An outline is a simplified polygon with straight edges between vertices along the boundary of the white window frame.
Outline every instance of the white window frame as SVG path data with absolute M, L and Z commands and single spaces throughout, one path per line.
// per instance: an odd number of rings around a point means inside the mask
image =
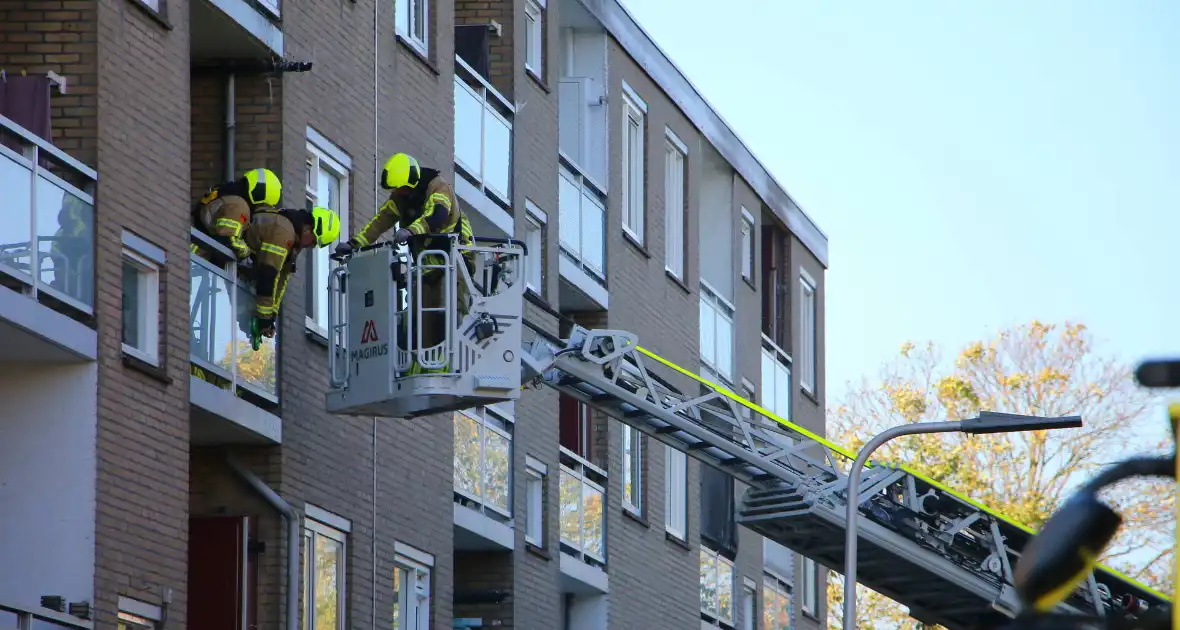
M 687 540 L 687 458 L 686 454 L 665 444 L 665 531 L 681 540 Z
M 339 542 L 341 546 L 338 569 L 339 573 L 337 588 L 337 630 L 345 630 L 347 617 L 347 604 L 349 600 L 348 586 L 348 562 L 349 546 L 347 538 L 351 530 L 351 523 L 347 519 L 308 504 L 305 508 L 303 543 L 304 560 L 302 570 L 304 601 L 301 613 L 303 628 L 313 628 L 315 599 L 314 595 L 316 570 L 314 566 L 314 553 L 316 538 L 322 537 Z
M 266 10 L 269 14 L 275 18 L 281 18 L 280 0 L 258 0 L 259 5 Z
M 547 466 L 542 462 L 526 454 L 526 495 L 525 538 L 526 542 L 543 549 L 545 545 L 545 495 L 547 475 Z
M 396 6 L 395 33 L 424 56 L 429 56 L 430 14 L 430 0 L 394 0 Z M 417 7 L 421 7 L 421 22 L 414 22 Z
M 529 250 L 524 264 L 526 281 L 526 287 L 530 288 L 539 295 L 543 296 L 544 274 L 544 252 L 545 234 L 547 226 L 547 213 L 526 197 L 525 203 L 526 209 L 524 242 Z
M 804 613 L 811 617 L 815 618 L 817 613 L 818 601 L 818 567 L 813 559 L 803 556 L 802 569 L 801 609 Z
M 765 409 L 785 419 L 790 420 L 792 390 L 791 385 L 792 358 L 763 333 L 761 352 L 761 376 L 762 394 L 759 404 Z M 787 401 L 778 401 L 775 379 L 781 376 L 785 371 Z M 774 370 L 768 375 L 768 369 Z
M 753 284 L 755 280 L 756 269 L 755 258 L 756 249 L 755 238 L 756 222 L 753 215 L 743 204 L 740 208 L 741 212 L 741 223 L 740 227 L 741 241 L 740 245 L 742 262 L 741 272 L 743 279 Z
M 622 461 L 620 480 L 620 485 L 623 508 L 639 516 L 643 515 L 644 464 L 643 449 L 644 445 L 643 434 L 632 426 L 622 424 L 620 457 Z M 631 489 L 630 496 L 628 496 L 627 486 L 630 480 Z
M 312 129 L 308 128 L 306 167 L 309 180 L 305 184 L 305 199 L 314 206 L 319 205 L 318 181 L 320 169 L 324 169 L 339 180 L 339 207 L 332 208 L 340 218 L 339 236 L 335 242 L 323 248 L 315 248 L 311 249 L 309 269 L 305 273 L 309 273 L 315 291 L 327 291 L 327 287 L 314 287 L 319 270 L 321 251 L 327 256 L 337 243 L 346 241 L 350 237 L 349 222 L 349 194 L 351 166 L 351 160 L 342 150 Z M 322 314 L 315 312 L 317 302 L 314 295 L 310 298 L 310 307 L 305 315 L 305 327 L 327 340 L 329 333 L 326 326 L 327 315 L 323 313 L 324 325 L 319 320 Z M 333 261 L 328 257 L 329 275 L 340 263 Z M 342 321 L 346 321 L 346 313 L 341 313 Z
M 507 409 L 504 405 L 472 408 L 460 410 L 455 413 L 475 421 L 480 427 L 483 433 L 481 437 L 479 471 L 479 495 L 473 495 L 460 489 L 456 486 L 453 492 L 479 505 L 477 510 L 486 515 L 488 510 L 507 520 L 512 518 L 514 494 L 513 490 L 514 470 L 510 463 L 507 470 L 506 491 L 507 489 L 506 510 L 491 504 L 487 501 L 484 470 L 487 465 L 486 454 L 486 445 L 487 433 L 490 432 L 508 440 L 508 461 L 513 462 L 515 443 L 515 435 L 514 409 Z M 499 421 L 503 428 L 496 426 L 495 420 Z
M 800 269 L 800 327 L 801 341 L 800 339 L 801 371 L 800 377 L 801 388 L 809 394 L 814 395 L 816 389 L 817 371 L 816 348 L 818 343 L 817 322 L 818 307 L 817 284 L 811 276 L 804 270 Z
M 756 630 L 759 616 L 759 611 L 757 603 L 757 583 L 747 576 L 743 581 L 741 602 L 742 610 L 742 630 Z
M 686 198 L 688 170 L 688 148 L 671 129 L 665 127 L 665 172 L 664 185 L 665 238 L 666 256 L 665 269 L 677 279 L 684 280 L 685 275 L 687 240 L 685 235 L 686 219 Z M 674 197 L 669 190 L 674 183 L 672 167 L 675 161 L 675 155 L 679 155 L 680 170 L 679 175 L 679 189 Z
M 137 324 L 143 347 L 122 343 L 123 352 L 155 366 L 160 366 L 159 320 L 160 314 L 160 283 L 161 263 L 156 261 L 125 244 L 122 251 L 122 261 L 134 267 L 139 274 L 137 299 L 139 300 L 140 320 Z
M 736 578 L 736 570 L 735 563 L 721 555 L 716 551 L 702 545 L 700 548 L 702 571 L 712 570 L 714 582 L 717 586 L 717 592 L 718 608 L 712 610 L 708 608 L 703 600 L 700 603 L 700 611 L 714 620 L 720 621 L 732 626 L 734 622 L 736 602 L 733 595 Z M 720 564 L 728 565 L 730 573 L 729 584 L 730 608 L 728 616 L 721 616 L 720 611 L 721 586 L 720 581 Z M 710 567 L 706 569 L 706 561 Z M 705 576 L 701 574 L 702 581 Z
M 539 79 L 543 77 L 544 52 L 544 33 L 543 24 L 545 13 L 545 0 L 526 0 L 525 7 L 525 68 Z
M 645 140 L 647 105 L 624 80 L 622 86 L 624 108 L 622 117 L 621 170 L 622 178 L 621 185 L 623 230 L 641 245 L 645 245 L 645 197 L 646 193 L 645 176 Z
M 395 542 L 395 563 L 394 571 L 405 573 L 398 577 L 398 588 L 396 593 L 398 610 L 398 624 L 393 630 L 429 630 L 432 604 L 431 577 L 434 560 L 432 555 L 413 548 L 400 542 Z
M 150 603 L 124 596 L 119 596 L 118 603 L 117 625 L 121 628 L 125 627 L 129 630 L 155 630 L 163 617 L 161 607 Z
M 734 318 L 736 309 L 706 282 L 702 278 L 700 294 L 700 316 L 702 320 L 699 324 L 702 336 L 707 323 L 705 319 L 711 314 L 713 318 L 711 325 L 713 331 L 713 341 L 714 347 L 706 354 L 706 348 L 702 346 L 700 350 L 701 362 L 714 373 L 727 383 L 732 384 L 734 380 L 734 348 L 735 344 L 734 327 Z M 719 323 L 724 323 L 729 329 L 729 345 L 726 349 L 720 347 L 717 332 Z M 728 357 L 728 369 L 723 369 L 723 365 L 717 359 L 721 351 L 726 352 Z

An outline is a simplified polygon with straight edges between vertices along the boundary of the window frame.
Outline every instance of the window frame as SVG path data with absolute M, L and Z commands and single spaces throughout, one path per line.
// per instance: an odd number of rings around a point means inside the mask
M 621 165 L 621 212 L 623 230 L 641 246 L 645 245 L 646 229 L 646 127 L 647 105 L 626 82 L 622 80 L 623 110 L 622 114 Z
M 756 249 L 755 234 L 757 227 L 754 215 L 742 204 L 740 210 L 740 229 L 741 241 L 740 245 L 741 267 L 741 274 L 743 279 L 751 288 L 756 290 Z
M 702 278 L 700 282 L 700 307 L 702 311 L 707 306 L 713 315 L 713 321 L 711 325 L 713 338 L 712 359 L 705 354 L 703 340 L 699 340 L 700 361 L 707 368 L 728 384 L 733 384 L 734 380 L 735 337 L 734 330 L 736 310 L 733 304 L 724 298 Z M 717 357 L 718 346 L 717 319 L 727 322 L 729 331 L 728 360 L 728 369 L 723 371 L 718 364 Z M 702 314 L 702 319 L 699 323 L 700 334 L 704 335 L 705 325 Z
M 628 511 L 637 516 L 642 517 L 644 513 L 645 459 L 643 451 L 645 446 L 642 432 L 626 424 L 622 424 L 620 456 L 621 462 L 620 487 L 623 509 Z M 631 483 L 631 497 L 628 497 L 627 485 L 629 472 L 634 479 Z M 630 453 L 628 453 L 628 436 L 631 436 Z
M 817 284 L 814 280 L 804 269 L 800 268 L 799 278 L 800 284 L 800 344 L 801 365 L 800 382 L 801 390 L 814 397 L 817 387 L 818 371 L 817 367 L 818 323 L 818 295 Z
M 719 552 L 701 544 L 700 549 L 701 563 L 701 571 L 700 580 L 704 580 L 705 561 L 706 557 L 712 560 L 711 565 L 717 598 L 717 610 L 708 610 L 702 598 L 700 602 L 700 612 L 715 621 L 723 623 L 730 627 L 734 625 L 736 614 L 735 608 L 736 604 L 733 595 L 737 571 L 735 562 L 723 556 Z M 721 564 L 729 566 L 729 589 L 730 609 L 727 617 L 721 616 L 720 610 L 721 588 L 720 584 Z
M 545 0 L 525 0 L 525 69 L 540 80 L 544 75 L 544 20 L 546 11 Z
M 118 601 L 117 621 L 116 625 L 119 630 L 156 630 L 163 616 L 161 607 L 144 601 L 120 595 Z
M 546 545 L 546 515 L 547 465 L 531 456 L 526 455 L 525 509 L 525 542 L 543 550 Z M 534 499 L 534 490 L 538 493 Z M 534 533 L 534 527 L 538 530 Z
M 786 420 L 790 420 L 792 401 L 792 392 L 791 383 L 793 367 L 792 358 L 769 338 L 763 333 L 760 351 L 760 366 L 762 393 L 759 405 Z M 780 370 L 785 371 L 787 380 L 785 390 L 787 394 L 786 407 L 786 414 L 780 411 L 777 393 L 779 389 L 775 387 L 775 381 L 768 382 L 767 367 L 768 362 L 775 371 L 772 376 L 777 377 Z M 767 396 L 768 391 L 775 394 L 772 398 Z
M 529 250 L 524 263 L 526 283 L 526 288 L 530 288 L 540 296 L 544 296 L 545 276 L 544 272 L 546 231 L 548 223 L 547 213 L 526 197 L 525 203 L 526 209 L 524 241 Z M 537 241 L 536 248 L 532 242 L 532 236 L 535 232 Z M 539 277 L 533 278 L 534 274 Z
M 802 555 L 802 586 L 800 596 L 800 609 L 806 615 L 812 618 L 817 618 L 819 582 L 818 578 L 819 572 L 819 566 L 810 558 Z
M 340 218 L 340 231 L 336 242 L 323 248 L 310 248 L 307 282 L 308 294 L 305 299 L 305 328 L 325 339 L 329 338 L 325 313 L 323 326 L 318 320 L 321 314 L 317 313 L 316 291 L 327 291 L 328 287 L 316 287 L 321 261 L 321 251 L 327 261 L 329 282 L 332 273 L 341 263 L 332 260 L 329 255 L 334 245 L 347 240 L 350 234 L 349 219 L 350 182 L 351 178 L 351 160 L 337 147 L 325 138 L 312 136 L 310 127 L 306 144 L 305 170 L 313 181 L 305 181 L 305 200 L 312 206 L 319 205 L 318 181 L 321 170 L 325 170 L 339 181 L 340 208 L 332 208 Z M 346 321 L 346 313 L 341 313 L 342 320 Z
M 461 415 L 474 421 L 482 431 L 480 441 L 480 460 L 477 469 L 479 476 L 479 495 L 473 495 L 454 486 L 453 493 L 479 505 L 475 509 L 486 516 L 488 511 L 495 513 L 499 520 L 511 520 L 513 515 L 514 487 L 514 471 L 511 463 L 514 459 L 515 443 L 515 424 L 514 411 L 495 406 L 491 405 L 480 407 L 457 410 L 452 413 Z M 489 431 L 508 441 L 508 456 L 507 479 L 505 483 L 506 499 L 506 509 L 489 503 L 487 497 L 487 487 L 484 473 L 487 465 L 486 447 Z M 453 421 L 458 419 L 453 416 Z
M 759 613 L 758 602 L 758 587 L 757 582 L 748 577 L 744 577 L 741 590 L 742 624 L 742 630 L 755 630 L 758 626 Z
M 764 568 L 761 592 L 761 604 L 758 617 L 762 622 L 768 609 L 767 602 L 768 593 L 774 596 L 776 607 L 769 609 L 777 613 L 780 609 L 778 604 L 785 603 L 789 608 L 788 618 L 790 627 L 794 627 L 795 616 L 794 595 L 794 588 L 791 582 Z M 763 630 L 775 630 L 773 627 Z
M 672 447 L 665 444 L 665 533 L 687 542 L 688 524 L 688 463 L 686 454 Z M 673 470 L 673 460 L 677 460 L 679 464 L 679 470 Z M 676 516 L 675 523 L 672 517 Z
M 395 613 L 399 615 L 394 630 L 429 630 L 432 616 L 433 598 L 432 580 L 434 559 L 432 555 L 413 548 L 398 541 L 395 545 L 394 567 L 396 590 Z M 415 622 L 413 626 L 407 625 L 406 617 L 402 616 L 401 612 L 411 610 L 409 593 L 408 589 L 412 587 L 416 589 L 421 584 L 425 593 L 425 607 L 416 597 L 413 603 Z M 402 582 L 399 572 L 405 571 L 407 576 L 413 576 L 412 580 Z M 420 573 L 425 573 L 425 578 L 420 577 Z
M 430 36 L 430 8 L 431 0 L 395 0 L 395 34 L 419 53 L 429 58 Z M 420 23 L 415 23 L 416 13 L 414 7 L 421 6 L 421 14 Z M 421 26 L 421 37 L 414 31 Z M 406 23 L 403 27 L 403 14 Z
M 121 256 L 122 263 L 133 267 L 138 271 L 137 290 L 137 299 L 147 303 L 140 304 L 139 313 L 140 320 L 137 324 L 144 348 L 121 341 L 121 348 L 124 353 L 157 367 L 161 367 L 160 346 L 160 309 L 161 305 L 160 278 L 163 264 L 128 245 L 123 245 Z M 121 326 L 128 312 L 121 309 Z M 121 273 L 125 270 L 121 266 Z
M 314 550 L 317 537 L 323 537 L 340 543 L 341 547 L 338 570 L 339 580 L 337 587 L 337 630 L 344 630 L 347 626 L 347 613 L 349 597 L 348 571 L 349 539 L 351 524 L 348 520 L 309 504 L 305 508 L 305 517 L 303 521 L 303 552 L 304 556 L 302 570 L 304 600 L 301 612 L 303 628 L 308 629 L 314 627 L 315 599 L 312 595 L 315 588 Z
M 686 275 L 688 240 L 686 235 L 688 187 L 688 148 L 670 128 L 665 127 L 665 172 L 664 183 L 665 243 L 665 270 L 678 280 L 684 281 Z M 674 209 L 669 189 L 671 173 L 670 164 L 673 154 L 680 154 L 680 174 L 679 207 Z M 675 210 L 675 220 L 671 219 Z

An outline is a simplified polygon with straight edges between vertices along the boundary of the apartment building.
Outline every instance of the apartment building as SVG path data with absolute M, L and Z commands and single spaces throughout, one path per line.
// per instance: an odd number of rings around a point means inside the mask
M 266 165 L 284 178 L 283 206 L 327 205 L 339 211 L 347 235 L 367 222 L 382 199 L 375 176 L 388 154 L 406 150 L 452 182 L 479 235 L 517 237 L 528 244 L 526 320 L 549 334 L 564 334 L 572 323 L 635 331 L 645 347 L 818 433 L 823 433 L 825 237 L 616 0 L 4 0 L 0 7 L 0 297 L 0 563 L 0 627 L 43 628 L 571 628 L 820 628 L 826 614 L 821 567 L 734 524 L 734 506 L 743 491 L 732 479 L 552 390 L 528 391 L 517 402 L 412 420 L 343 417 L 326 414 L 329 261 L 326 249 L 303 253 L 284 300 L 279 334 L 254 352 L 242 324 L 254 297 L 229 257 L 189 255 L 190 243 L 217 250 L 189 228 L 191 204 L 209 187 L 249 168 Z M 687 392 L 700 384 L 673 372 L 667 379 Z

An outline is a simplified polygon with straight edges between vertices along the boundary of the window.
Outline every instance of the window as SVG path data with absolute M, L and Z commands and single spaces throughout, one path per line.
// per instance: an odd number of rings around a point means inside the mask
M 280 13 L 279 0 L 258 0 L 260 6 L 267 10 L 272 16 L 277 18 L 280 17 Z
M 764 574 L 762 594 L 762 619 L 761 630 L 790 630 L 792 626 L 792 596 L 791 589 L 785 582 L 770 574 Z
M 308 156 L 306 163 L 307 178 L 306 185 L 306 209 L 318 206 L 333 209 L 340 216 L 340 230 L 338 240 L 325 247 L 314 248 L 311 253 L 311 268 L 307 274 L 307 327 L 326 338 L 328 334 L 328 291 L 330 274 L 339 264 L 329 258 L 336 243 L 346 241 L 350 234 L 348 218 L 348 187 L 351 162 L 346 154 L 309 128 Z
M 733 321 L 734 307 L 722 299 L 702 281 L 700 293 L 700 350 L 702 363 L 728 382 L 732 382 L 733 354 Z
M 571 163 L 562 159 L 559 166 L 558 191 L 559 227 L 559 241 L 561 252 L 600 284 L 605 284 L 606 274 L 606 243 L 605 239 L 606 219 L 606 194 L 588 178 L 576 171 Z
M 429 45 L 427 24 L 429 19 L 428 10 L 430 0 L 395 0 L 396 10 L 396 32 L 422 54 L 429 56 Z
M 543 272 L 545 259 L 544 244 L 544 233 L 547 222 L 546 213 L 526 198 L 526 211 L 524 241 L 528 251 L 524 262 L 526 285 L 539 295 L 543 296 L 544 276 Z
M 538 460 L 530 456 L 526 456 L 526 522 L 525 541 L 541 548 L 545 547 L 544 524 L 544 513 L 547 466 Z
M 162 611 L 159 606 L 120 595 L 118 602 L 117 630 L 155 630 L 162 617 Z
M 303 557 L 304 605 L 303 630 L 340 630 L 345 627 L 347 595 L 346 588 L 346 534 L 352 527 L 347 520 L 308 504 L 305 510 L 304 548 Z
M 700 549 L 700 611 L 717 622 L 718 621 L 733 625 L 733 590 L 734 566 L 732 561 L 720 555 L 715 551 L 703 546 Z
M 665 149 L 664 213 L 665 219 L 666 269 L 676 278 L 684 281 L 685 269 L 685 215 L 686 211 L 685 200 L 686 162 L 687 148 L 671 130 L 666 130 Z
M 687 540 L 687 461 L 686 454 L 665 444 L 666 480 L 665 527 L 667 532 L 683 540 Z
M 636 429 L 627 425 L 622 426 L 622 477 L 623 507 L 638 515 L 643 513 L 642 493 L 643 477 L 643 435 Z
M 743 205 L 741 208 L 741 264 L 742 276 L 752 287 L 754 282 L 754 257 L 755 253 L 754 238 L 754 217 Z
M 761 406 L 784 419 L 790 419 L 790 359 L 764 336 L 761 354 L 761 377 L 762 389 Z
M 802 577 L 802 596 L 801 607 L 804 613 L 809 615 L 815 617 L 817 613 L 817 607 L 819 572 L 816 563 L 810 558 L 804 557 L 802 565 L 803 576 Z
M 622 192 L 623 224 L 624 230 L 640 244 L 644 244 L 645 232 L 645 217 L 644 213 L 645 201 L 644 118 L 646 111 L 646 106 L 624 81 L 623 88 L 624 114 L 623 119 L 622 160 Z
M 159 284 L 160 264 L 124 246 L 123 253 L 122 286 L 122 350 L 128 354 L 156 366 L 160 366 L 158 325 L 159 321 L 160 293 Z
M 801 384 L 802 388 L 809 393 L 815 394 L 817 373 L 816 356 L 817 328 L 816 330 L 817 308 L 816 284 L 805 271 L 801 270 L 800 280 L 801 288 L 801 318 L 800 323 L 801 341 L 800 356 L 802 365 Z
M 531 72 L 540 80 L 543 76 L 543 52 L 544 48 L 543 29 L 543 13 L 545 0 L 526 0 L 525 9 L 525 65 L 527 70 Z
M 512 439 L 514 426 L 511 414 L 494 407 L 478 407 L 453 413 L 454 449 L 453 483 L 456 500 L 496 520 L 507 520 L 512 516 Z
M 430 630 L 430 600 L 431 588 L 430 577 L 434 559 L 432 555 L 417 550 L 398 542 L 395 546 L 396 552 L 394 574 L 394 587 L 398 598 L 394 604 L 393 623 L 394 630 Z
M 750 578 L 746 578 L 746 582 L 743 587 L 742 598 L 742 622 L 741 626 L 742 630 L 755 630 L 757 624 L 756 617 L 756 585 Z

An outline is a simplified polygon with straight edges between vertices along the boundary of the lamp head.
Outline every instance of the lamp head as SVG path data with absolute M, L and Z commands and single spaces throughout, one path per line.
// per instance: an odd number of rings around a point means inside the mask
M 1099 556 L 1113 538 L 1121 523 L 1121 517 L 1112 509 L 1100 501 L 1093 492 L 1083 491 L 1070 498 L 1049 520 L 1024 550 L 1014 572 L 1014 584 L 1023 606 L 1041 612 L 1047 612 L 1069 596 L 1082 580 L 1086 578 L 1098 560 Z

